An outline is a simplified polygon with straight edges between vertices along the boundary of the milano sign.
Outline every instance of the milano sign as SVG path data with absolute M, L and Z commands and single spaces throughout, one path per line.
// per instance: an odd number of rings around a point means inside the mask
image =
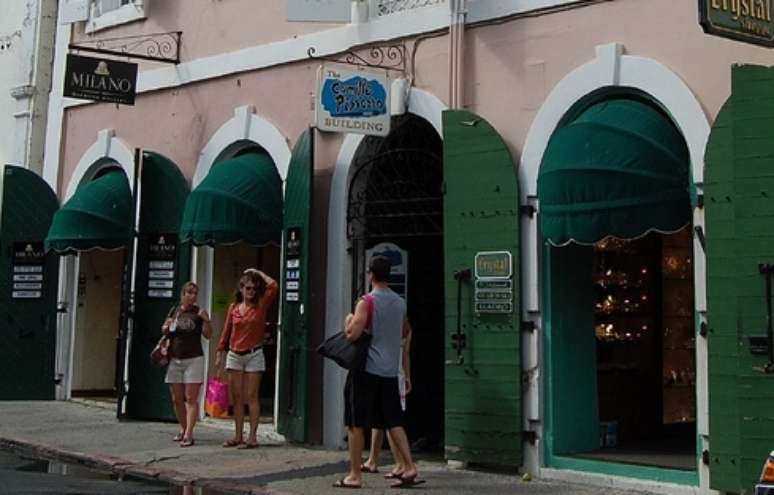
M 737 40 L 770 47 L 774 47 L 774 35 L 773 8 L 774 0 L 699 0 L 699 12 L 701 24 L 705 32 L 716 35 Z
M 137 64 L 68 54 L 66 64 L 66 69 L 63 96 L 102 102 L 107 102 L 134 105 L 136 92 Z

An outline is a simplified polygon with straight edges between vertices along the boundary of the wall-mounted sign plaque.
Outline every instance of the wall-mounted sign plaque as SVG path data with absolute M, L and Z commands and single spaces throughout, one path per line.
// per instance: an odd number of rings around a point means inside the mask
M 770 47 L 774 47 L 774 21 L 772 15 L 774 0 L 699 0 L 700 22 L 706 33 L 741 41 Z
M 11 273 L 12 283 L 11 299 L 38 299 L 42 297 L 43 291 L 43 277 L 45 258 L 45 252 L 43 242 L 37 241 L 27 241 L 23 242 L 14 242 Z
M 108 102 L 129 105 L 134 105 L 136 92 L 137 64 L 117 61 L 110 59 L 101 59 L 68 54 L 66 61 L 66 67 L 63 96 L 102 102 Z
M 365 134 L 369 135 L 386 136 L 390 130 L 390 92 L 389 79 L 384 71 L 367 70 L 338 65 L 328 64 L 321 67 L 316 115 L 318 129 L 325 131 Z

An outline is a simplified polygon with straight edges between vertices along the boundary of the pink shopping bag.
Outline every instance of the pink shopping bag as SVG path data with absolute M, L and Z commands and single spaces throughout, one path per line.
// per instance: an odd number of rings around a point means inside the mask
M 218 418 L 224 418 L 229 416 L 229 395 L 228 384 L 216 378 L 210 378 L 207 383 L 207 388 L 205 402 L 205 413 L 211 417 Z

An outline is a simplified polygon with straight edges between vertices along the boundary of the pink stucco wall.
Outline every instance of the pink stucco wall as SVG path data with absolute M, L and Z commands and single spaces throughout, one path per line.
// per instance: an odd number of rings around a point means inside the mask
M 73 36 L 74 41 L 108 38 L 175 31 L 182 31 L 181 61 L 189 61 L 206 56 L 291 38 L 303 34 L 335 28 L 338 24 L 312 22 L 287 22 L 286 0 L 149 0 L 145 20 L 126 24 L 91 34 L 85 33 L 85 23 L 77 24 Z
M 170 90 L 138 95 L 135 106 L 121 106 L 110 104 L 94 104 L 68 109 L 66 123 L 66 144 L 63 155 L 63 172 L 60 176 L 59 191 L 65 190 L 72 174 L 81 157 L 94 142 L 100 129 L 113 128 L 116 135 L 130 147 L 139 147 L 163 154 L 178 165 L 189 182 L 194 174 L 200 152 L 217 130 L 234 116 L 234 108 L 245 105 L 254 105 L 258 115 L 272 123 L 292 144 L 305 128 L 312 123 L 311 96 L 316 75 L 316 66 L 306 63 L 269 70 L 231 76 Z
M 535 115 L 553 87 L 572 70 L 594 59 L 596 45 L 618 42 L 624 45 L 625 53 L 658 61 L 678 75 L 694 93 L 711 122 L 730 93 L 730 65 L 737 63 L 771 64 L 774 58 L 769 50 L 704 34 L 698 23 L 696 2 L 687 0 L 618 0 L 565 11 L 472 27 L 466 31 L 465 75 L 465 106 L 487 118 L 499 130 L 518 158 Z M 313 101 L 317 63 L 306 62 L 228 76 L 183 87 L 139 95 L 135 107 L 97 104 L 67 110 L 60 192 L 86 149 L 95 141 L 98 130 L 111 127 L 129 146 L 138 146 L 164 154 L 177 163 L 190 180 L 200 151 L 218 128 L 231 118 L 235 107 L 252 103 L 258 115 L 274 124 L 292 142 L 314 118 Z M 252 1 L 213 2 L 209 0 L 191 0 L 191 8 L 174 8 L 159 0 L 153 1 L 153 29 L 173 30 L 182 27 L 189 32 L 189 52 L 201 55 L 231 50 L 310 29 L 304 25 L 269 25 L 271 15 L 285 17 L 278 0 L 266 1 L 267 17 L 254 16 L 248 6 Z M 447 101 L 448 86 L 448 37 L 443 35 L 423 40 L 417 48 L 415 85 Z M 328 139 L 318 142 L 318 167 L 329 168 L 335 159 L 341 139 Z

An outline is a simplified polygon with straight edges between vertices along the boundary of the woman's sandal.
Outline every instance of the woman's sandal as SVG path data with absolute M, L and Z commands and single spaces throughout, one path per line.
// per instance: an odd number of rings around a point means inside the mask
M 182 441 L 184 437 L 184 433 L 183 431 L 179 431 L 173 438 L 173 441 L 178 442 Z
M 369 473 L 371 474 L 375 474 L 379 473 L 378 467 L 374 466 L 375 467 L 371 467 L 365 463 L 362 463 L 360 467 L 361 472 Z
M 400 479 L 403 473 L 401 472 L 390 471 L 390 472 L 384 475 L 385 480 L 386 479 Z
M 417 479 L 418 474 L 414 474 L 413 476 L 409 476 L 405 477 L 401 475 L 397 477 L 395 482 L 390 485 L 391 488 L 408 488 L 425 483 L 425 480 Z
M 243 450 L 254 449 L 258 448 L 260 444 L 256 443 L 242 443 L 241 445 L 237 446 L 237 449 Z
M 227 448 L 233 447 L 237 447 L 244 444 L 244 441 L 241 440 L 231 439 L 229 440 L 228 440 L 222 444 L 222 447 Z
M 195 443 L 193 438 L 183 438 L 181 442 L 180 443 L 180 447 L 189 447 L 194 445 Z

